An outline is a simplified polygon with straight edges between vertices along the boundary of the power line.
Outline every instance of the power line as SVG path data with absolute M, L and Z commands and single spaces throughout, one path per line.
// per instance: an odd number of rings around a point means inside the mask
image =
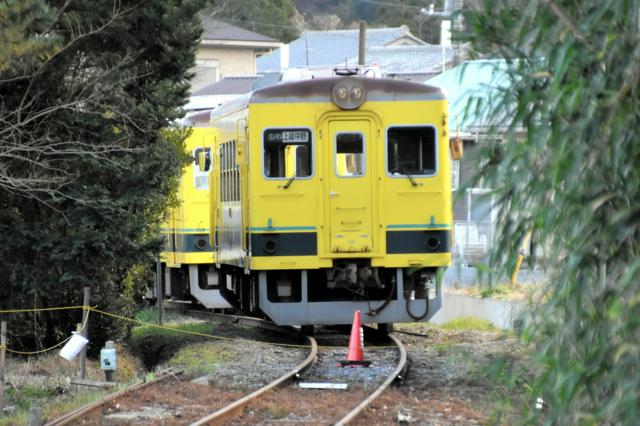
M 221 18 L 215 17 L 214 19 L 225 22 L 230 23 L 235 23 L 252 24 L 262 26 L 276 27 L 281 28 L 294 29 L 298 30 L 298 28 L 293 26 L 280 25 L 254 21 L 243 20 L 228 18 Z M 357 29 L 324 30 L 310 30 L 302 29 L 300 36 L 305 32 L 329 32 L 334 33 L 333 36 L 343 37 L 345 38 L 352 39 L 357 36 L 359 30 Z M 386 27 L 378 28 L 372 27 L 374 28 L 368 28 L 368 30 L 384 29 L 395 29 L 399 27 Z M 348 32 L 355 34 L 355 36 L 351 34 L 336 34 L 341 32 L 350 33 Z
M 281 25 L 262 22 L 235 19 L 229 18 L 225 18 L 213 17 L 214 19 L 225 22 L 242 23 L 258 25 L 265 26 L 273 27 L 290 29 L 294 29 L 298 30 L 298 28 L 294 26 L 288 25 Z
M 421 6 L 419 6 L 407 4 L 402 4 L 392 3 L 375 0 L 354 0 L 354 2 L 368 3 L 372 4 L 376 4 L 384 6 L 389 6 L 399 8 L 407 8 L 423 10 L 425 7 L 429 5 Z

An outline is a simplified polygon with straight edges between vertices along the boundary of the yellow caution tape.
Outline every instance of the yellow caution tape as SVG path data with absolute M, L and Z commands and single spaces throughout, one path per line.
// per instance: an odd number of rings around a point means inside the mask
M 184 330 L 174 327 L 147 322 L 100 310 L 95 307 L 82 305 L 76 306 L 57 307 L 47 308 L 18 309 L 6 310 L 0 310 L 0 314 L 7 313 L 19 313 L 32 312 L 53 311 L 79 309 L 93 311 L 99 314 L 145 326 L 161 329 L 183 334 L 228 341 L 237 341 L 258 344 L 291 348 L 308 348 L 309 345 L 290 344 L 240 338 L 236 338 Z M 32 355 L 44 353 L 55 349 L 70 340 L 71 336 L 49 348 L 37 351 L 18 351 L 3 347 L 6 351 L 17 354 L 24 355 Z M 333 345 L 318 345 L 318 349 L 332 349 L 338 347 Z M 392 345 L 382 345 L 380 346 L 366 346 L 369 348 L 396 348 Z
M 89 310 L 93 308 L 89 306 L 80 305 L 78 306 L 54 307 L 46 308 L 40 308 L 20 309 L 0 310 L 0 314 L 15 313 L 41 312 L 48 311 L 70 310 L 74 309 L 78 309 Z
M 229 337 L 210 334 L 184 330 L 174 327 L 147 322 L 99 310 L 99 309 L 92 308 L 91 310 L 100 314 L 146 326 L 175 332 L 183 334 L 228 341 L 237 341 L 275 346 L 297 348 L 308 348 L 310 345 L 301 345 L 280 343 L 256 340 Z
M 44 353 L 55 349 L 61 346 L 71 339 L 73 337 L 71 336 L 51 347 L 42 350 L 36 351 L 23 351 L 13 350 L 6 347 L 0 347 L 0 348 L 4 349 L 8 352 L 21 355 L 35 355 Z

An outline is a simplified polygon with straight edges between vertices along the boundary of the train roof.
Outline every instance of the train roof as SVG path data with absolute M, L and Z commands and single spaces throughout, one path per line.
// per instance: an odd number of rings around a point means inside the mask
M 203 127 L 203 125 L 208 124 L 210 120 L 210 117 L 212 109 L 207 109 L 189 113 L 180 121 L 180 125 L 185 126 L 194 126 Z
M 331 95 L 334 84 L 346 77 L 331 77 L 296 81 L 267 87 L 252 92 L 249 103 L 307 102 L 331 102 Z M 438 87 L 402 80 L 383 78 L 366 78 L 349 76 L 360 81 L 366 90 L 367 101 L 386 101 L 437 100 L 444 100 L 445 96 L 443 91 Z
M 282 83 L 256 90 L 243 96 L 212 111 L 211 117 L 219 117 L 253 103 L 301 103 L 332 102 L 332 89 L 337 82 L 346 77 L 333 77 L 329 78 L 321 78 Z M 438 87 L 404 80 L 381 78 L 368 78 L 349 76 L 348 78 L 354 78 L 361 82 L 365 89 L 367 101 L 421 101 L 442 100 L 446 99 L 444 91 Z

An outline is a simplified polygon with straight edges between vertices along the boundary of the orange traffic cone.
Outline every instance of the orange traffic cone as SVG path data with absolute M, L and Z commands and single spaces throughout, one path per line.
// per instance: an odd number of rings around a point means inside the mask
M 359 310 L 356 310 L 354 314 L 354 318 L 350 338 L 347 360 L 343 360 L 340 362 L 341 366 L 364 366 L 368 367 L 372 362 L 364 360 L 363 339 L 363 331 L 361 325 L 361 314 Z

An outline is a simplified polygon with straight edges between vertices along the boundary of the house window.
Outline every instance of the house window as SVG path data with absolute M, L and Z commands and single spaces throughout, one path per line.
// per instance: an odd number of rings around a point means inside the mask
M 335 172 L 338 177 L 356 177 L 364 175 L 366 165 L 364 147 L 364 136 L 360 133 L 340 133 L 336 135 L 335 156 Z
M 403 175 L 418 176 L 430 176 L 436 174 L 436 135 L 435 128 L 430 126 L 404 126 L 402 127 L 390 127 L 387 132 L 387 171 L 390 175 L 399 177 Z
M 287 129 L 271 129 L 265 130 L 263 140 L 263 168 L 264 176 L 268 178 L 274 178 L 309 177 L 312 173 L 312 164 L 311 131 L 307 129 L 293 128 Z

